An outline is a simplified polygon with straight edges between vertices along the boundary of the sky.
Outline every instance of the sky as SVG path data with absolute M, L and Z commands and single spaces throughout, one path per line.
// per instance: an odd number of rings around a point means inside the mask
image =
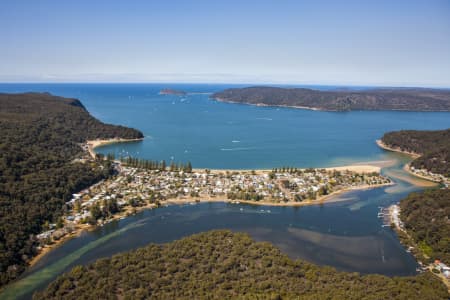
M 450 0 L 444 0 L 353 0 L 330 1 L 320 0 L 305 1 L 297 0 L 250 1 L 240 0 L 145 1 L 131 0 L 124 1 L 80 0 L 74 1 L 54 0 L 0 0 L 0 82 L 160 82 L 251 83 L 407 86 L 450 87 Z

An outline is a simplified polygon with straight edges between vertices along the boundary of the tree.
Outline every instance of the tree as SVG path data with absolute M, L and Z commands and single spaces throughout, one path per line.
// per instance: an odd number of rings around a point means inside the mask
M 100 208 L 100 206 L 98 202 L 95 203 L 95 204 L 91 206 L 90 211 L 92 217 L 96 220 L 97 220 L 102 217 L 102 212 Z

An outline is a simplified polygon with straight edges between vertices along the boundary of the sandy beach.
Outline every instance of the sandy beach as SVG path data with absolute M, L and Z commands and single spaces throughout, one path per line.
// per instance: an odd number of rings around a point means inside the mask
M 376 165 L 364 164 L 356 164 L 352 165 L 340 166 L 335 167 L 319 168 L 314 169 L 324 169 L 328 171 L 348 171 L 360 173 L 374 173 L 372 172 L 380 173 L 381 167 Z M 267 173 L 272 171 L 272 169 L 207 169 L 213 174 L 217 174 L 229 172 L 230 173 L 236 172 L 243 173 L 254 173 L 259 175 L 262 174 Z M 196 172 L 204 172 L 206 169 L 199 168 L 195 168 L 191 171 Z M 308 168 L 297 168 L 303 171 Z
M 420 154 L 413 152 L 404 151 L 399 148 L 394 148 L 390 147 L 385 144 L 380 140 L 376 140 L 377 145 L 383 149 L 384 149 L 388 151 L 396 152 L 406 154 L 412 156 L 413 158 L 417 158 L 421 156 Z
M 314 107 L 299 106 L 279 105 L 270 105 L 263 103 L 250 103 L 240 102 L 222 99 L 220 98 L 215 98 L 213 99 L 219 102 L 237 104 L 247 105 L 263 107 L 286 108 L 300 109 L 316 111 L 322 111 L 322 109 Z
M 413 176 L 421 179 L 421 181 L 410 179 L 401 178 L 406 181 L 419 186 L 426 187 L 435 186 L 438 182 L 432 178 L 430 177 L 418 174 L 412 171 L 410 167 L 410 164 L 408 162 L 403 168 L 404 171 Z M 377 145 L 383 149 L 394 152 L 405 154 L 410 156 L 415 159 L 421 156 L 420 154 L 413 152 L 404 151 L 398 148 L 394 148 L 390 147 L 385 144 L 380 140 L 376 140 Z M 428 183 L 423 181 L 433 182 L 432 183 Z
M 301 202 L 288 201 L 286 202 L 274 202 L 266 200 L 259 201 L 243 200 L 232 200 L 226 199 L 226 196 L 215 197 L 205 196 L 196 197 L 186 196 L 169 199 L 161 202 L 161 206 L 170 205 L 181 205 L 211 202 L 220 202 L 238 204 L 246 204 L 264 206 L 289 206 L 293 207 L 317 205 L 322 205 L 328 203 L 347 201 L 347 198 L 340 198 L 338 196 L 350 191 L 371 189 L 387 186 L 391 186 L 395 183 L 391 183 L 372 185 L 363 185 L 344 189 L 333 192 L 330 194 L 319 197 L 315 200 L 305 200 Z M 61 245 L 65 242 L 80 235 L 85 230 L 94 230 L 99 225 L 78 224 L 73 231 L 53 243 L 42 248 L 39 254 L 34 257 L 28 264 L 32 266 L 51 250 Z M 386 162 L 373 162 L 373 164 L 365 163 L 335 167 L 323 168 L 328 171 L 348 171 L 360 173 L 380 173 L 382 165 L 391 163 L 388 161 Z M 104 222 L 108 223 L 148 209 L 154 209 L 158 207 L 154 204 L 147 204 L 143 206 L 135 207 L 128 206 L 124 209 Z M 87 141 L 89 154 L 94 158 L 96 154 L 94 148 L 108 144 L 116 143 L 141 141 L 143 139 L 107 139 L 99 140 Z M 230 172 L 263 174 L 273 171 L 266 169 L 207 169 L 214 174 Z M 192 172 L 204 172 L 206 169 L 198 168 Z M 400 152 L 395 150 L 390 150 L 393 151 Z
M 94 149 L 97 147 L 110 144 L 119 143 L 136 142 L 141 141 L 145 138 L 130 139 L 116 138 L 112 139 L 94 140 L 92 140 L 86 142 L 90 156 L 95 159 L 96 155 Z
M 358 190 L 364 190 L 393 185 L 395 183 L 385 183 L 387 184 L 367 185 L 363 185 L 349 188 L 333 192 L 333 193 L 319 197 L 315 200 L 305 200 L 301 202 L 288 201 L 286 202 L 256 201 L 246 200 L 230 200 L 223 197 L 209 197 L 205 196 L 197 197 L 192 197 L 188 196 L 168 199 L 160 203 L 162 206 L 169 205 L 182 205 L 215 202 L 219 202 L 237 204 L 247 204 L 261 206 L 294 207 L 320 205 L 330 203 L 347 201 L 347 198 L 339 198 L 338 196 L 347 192 Z M 30 267 L 34 265 L 43 257 L 52 250 L 58 247 L 70 239 L 78 237 L 86 230 L 93 230 L 100 225 L 78 224 L 70 234 L 67 234 L 53 243 L 42 248 L 39 252 L 29 263 Z M 147 205 L 136 207 L 127 206 L 126 208 L 105 221 L 104 224 L 132 215 L 145 210 L 159 208 L 154 204 L 147 204 Z

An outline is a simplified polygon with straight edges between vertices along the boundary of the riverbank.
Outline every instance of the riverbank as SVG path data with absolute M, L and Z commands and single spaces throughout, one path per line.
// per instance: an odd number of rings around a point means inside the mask
M 55 241 L 51 244 L 43 246 L 37 255 L 32 258 L 29 263 L 29 267 L 34 266 L 40 259 L 46 255 L 51 251 L 60 246 L 66 242 L 72 239 L 80 236 L 83 232 L 95 230 L 98 226 L 102 226 L 113 221 L 125 218 L 129 216 L 148 209 L 153 209 L 157 207 L 155 204 L 146 204 L 148 205 L 138 207 L 134 207 L 128 206 L 123 209 L 102 222 L 101 224 L 93 224 L 95 225 L 87 224 L 77 224 L 73 230 L 69 233 L 63 236 L 59 239 Z
M 148 203 L 144 205 L 135 207 L 129 206 L 124 207 L 122 210 L 103 221 L 99 224 L 92 225 L 90 224 L 77 224 L 73 231 L 50 244 L 43 247 L 40 251 L 29 263 L 29 267 L 33 266 L 43 257 L 56 248 L 60 246 L 70 239 L 78 237 L 85 231 L 91 231 L 98 227 L 111 222 L 116 221 L 149 209 L 156 209 L 161 206 L 176 205 L 195 205 L 201 203 L 220 202 L 234 204 L 245 204 L 259 206 L 292 207 L 311 206 L 346 201 L 349 199 L 345 198 L 339 198 L 338 196 L 350 191 L 365 190 L 383 187 L 392 185 L 395 183 L 390 183 L 371 185 L 364 185 L 342 189 L 320 197 L 314 200 L 305 200 L 300 202 L 288 201 L 273 202 L 269 201 L 236 200 L 232 200 L 221 197 L 212 197 L 208 196 L 196 197 L 187 196 L 168 199 L 163 201 L 158 205 Z
M 402 153 L 402 154 L 406 154 L 414 158 L 417 158 L 421 156 L 421 154 L 413 152 L 410 152 L 402 150 L 399 148 L 395 147 L 391 147 L 387 145 L 380 140 L 376 140 L 376 144 L 381 148 L 388 151 Z
M 340 199 L 336 197 L 347 192 L 359 190 L 365 190 L 383 187 L 384 186 L 389 186 L 395 183 L 390 183 L 371 185 L 362 185 L 357 187 L 353 187 L 336 191 L 331 193 L 327 195 L 321 196 L 314 200 L 308 199 L 300 202 L 288 201 L 284 201 L 276 202 L 264 200 L 259 201 L 247 200 L 233 200 L 227 199 L 220 197 L 195 197 L 187 196 L 180 198 L 174 198 L 165 200 L 162 204 L 178 204 L 176 205 L 191 204 L 213 202 L 220 202 L 234 204 L 248 204 L 258 206 L 267 206 L 288 207 L 307 206 L 320 205 L 329 203 L 345 201 L 348 199 Z
M 79 237 L 85 230 L 92 230 L 96 227 L 93 227 L 87 224 L 79 224 L 73 231 L 65 235 L 51 244 L 41 247 L 37 255 L 32 258 L 28 263 L 29 267 L 31 267 L 35 265 L 38 261 L 52 250 L 60 246 L 69 240 L 73 238 Z
M 119 138 L 115 138 L 111 139 L 95 140 L 86 141 L 87 149 L 91 157 L 95 159 L 96 155 L 95 148 L 106 145 L 110 144 L 121 143 L 125 143 L 142 141 L 145 138 L 128 139 Z
M 267 206 L 300 206 L 321 205 L 334 202 L 348 200 L 337 196 L 352 191 L 377 188 L 395 184 L 391 181 L 385 180 L 374 182 L 362 183 L 354 185 L 342 186 L 337 190 L 325 195 L 318 195 L 311 199 L 305 198 L 297 200 L 289 190 L 281 189 L 285 196 L 279 197 L 268 196 L 258 201 L 254 200 L 228 199 L 228 195 L 224 192 L 220 194 L 210 194 L 206 192 L 194 194 L 187 192 L 182 194 L 176 193 L 157 198 L 150 201 L 149 195 L 144 195 L 145 192 L 140 187 L 138 192 L 133 186 L 121 185 L 120 182 L 130 182 L 126 179 L 133 178 L 136 171 L 141 172 L 146 171 L 143 169 L 131 169 L 127 167 L 122 167 L 120 173 L 115 178 L 107 180 L 100 186 L 97 184 L 85 190 L 84 193 L 94 188 L 93 194 L 106 193 L 106 187 L 116 186 L 117 190 L 108 192 L 108 194 L 117 197 L 114 195 L 125 193 L 130 199 L 121 199 L 122 202 L 120 211 L 100 219 L 98 223 L 93 225 L 83 224 L 87 220 L 73 221 L 78 215 L 74 213 L 67 216 L 72 218 L 66 220 L 65 228 L 71 228 L 70 232 L 52 243 L 43 247 L 39 254 L 32 259 L 29 264 L 32 266 L 41 258 L 54 248 L 59 246 L 69 239 L 79 236 L 85 230 L 92 230 L 98 226 L 129 216 L 144 210 L 158 208 L 156 207 L 176 204 L 181 205 L 186 205 L 207 202 L 221 202 L 235 204 L 243 203 L 252 205 Z M 239 175 L 251 178 L 253 174 L 262 175 L 257 178 L 260 185 L 262 178 L 269 178 L 269 174 L 273 170 L 221 170 L 217 169 L 209 170 L 199 170 L 195 170 L 206 176 L 213 176 L 213 182 L 226 178 L 235 172 Z M 326 170 L 327 172 L 340 171 L 344 174 L 347 170 L 353 174 L 370 174 L 368 178 L 380 177 L 372 173 L 380 173 L 380 167 L 371 165 L 351 165 L 346 166 L 318 169 L 316 170 Z M 168 172 L 166 176 L 170 178 L 178 178 L 178 172 L 172 173 Z M 136 179 L 142 180 L 147 177 L 141 173 L 137 173 Z M 150 183 L 141 183 L 150 187 L 155 187 Z M 135 191 L 137 192 L 135 196 L 128 196 Z M 143 199 L 137 202 L 134 201 L 135 198 Z M 84 209 L 89 212 L 88 205 Z M 97 145 L 104 141 L 97 141 Z M 100 195 L 97 199 L 103 199 Z M 230 174 L 225 175 L 228 171 Z M 325 175 L 325 171 L 321 171 Z M 278 183 L 278 179 L 274 179 Z
M 193 197 L 189 195 L 179 196 L 159 201 L 158 204 L 145 202 L 141 205 L 137 206 L 125 205 L 120 212 L 116 213 L 100 223 L 96 225 L 82 224 L 76 224 L 73 231 L 65 235 L 60 239 L 49 245 L 44 246 L 39 254 L 32 259 L 29 264 L 32 266 L 44 256 L 53 249 L 59 246 L 69 239 L 79 236 L 86 230 L 92 230 L 99 226 L 116 220 L 121 219 L 144 210 L 157 208 L 160 205 L 185 205 L 208 202 L 222 202 L 236 204 L 243 203 L 252 205 L 269 206 L 305 206 L 318 205 L 347 200 L 338 196 L 350 191 L 370 189 L 393 185 L 393 182 L 378 184 L 365 184 L 347 187 L 333 192 L 327 195 L 318 196 L 315 200 L 307 199 L 300 201 L 284 201 L 280 200 L 276 201 L 264 200 L 257 201 L 249 200 L 227 199 L 226 195 L 211 196 L 209 195 L 201 195 Z M 327 171 L 348 171 L 363 174 L 380 173 L 382 167 L 369 164 L 360 164 L 356 165 L 351 165 L 326 168 L 321 168 Z M 103 140 L 95 140 L 87 142 L 87 150 L 92 157 L 96 157 L 95 148 L 106 144 L 141 141 L 143 139 L 107 139 Z M 273 170 L 247 170 L 225 169 L 213 169 L 207 171 L 212 174 L 236 173 L 245 174 L 256 174 L 258 175 L 267 174 Z M 194 169 L 193 172 L 205 172 L 205 169 Z M 304 171 L 305 169 L 298 169 Z
M 377 145 L 381 148 L 388 151 L 400 153 L 405 154 L 410 156 L 414 159 L 418 158 L 422 155 L 414 152 L 410 152 L 402 150 L 399 148 L 394 148 L 387 145 L 380 140 L 376 140 Z M 424 174 L 419 174 L 411 169 L 410 163 L 407 163 L 403 168 L 404 171 L 409 174 L 424 180 L 429 181 L 435 183 L 440 183 L 443 181 L 434 178 L 430 176 L 422 175 Z
M 445 285 L 450 295 L 450 280 L 447 278 L 440 272 L 437 273 L 432 270 L 435 269 L 435 263 L 430 263 L 424 264 L 423 261 L 430 261 L 430 257 L 425 254 L 421 249 L 420 245 L 417 244 L 405 228 L 400 216 L 401 213 L 399 205 L 395 204 L 388 207 L 389 214 L 389 221 L 393 230 L 395 231 L 398 237 L 401 244 L 407 249 L 406 251 L 411 253 L 414 256 L 420 267 L 420 272 L 429 272 L 434 275 L 442 281 Z

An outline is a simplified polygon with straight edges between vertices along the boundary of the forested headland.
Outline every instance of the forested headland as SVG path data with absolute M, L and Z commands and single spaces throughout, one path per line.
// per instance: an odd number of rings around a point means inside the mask
M 232 88 L 212 94 L 211 98 L 221 101 L 227 102 L 274 106 L 283 106 L 314 109 L 330 111 L 376 110 L 428 111 L 450 111 L 450 90 L 415 88 L 383 88 L 360 90 L 316 90 L 304 88 L 289 88 L 262 86 L 253 86 L 255 87 L 237 88 Z
M 23 94 L 0 94 L 0 286 L 15 278 L 23 272 L 29 260 L 35 253 L 35 235 L 42 231 L 44 224 L 58 223 L 60 216 L 64 213 L 66 201 L 70 199 L 72 194 L 110 175 L 113 170 L 107 162 L 88 160 L 83 163 L 82 160 L 75 160 L 86 154 L 80 146 L 88 140 L 115 138 L 143 138 L 142 132 L 130 128 L 105 124 L 91 116 L 79 100 L 53 96 L 47 93 L 25 93 Z
M 437 174 L 441 174 L 447 177 L 450 177 L 450 129 L 444 130 L 427 131 L 405 130 L 386 133 L 381 140 L 384 144 L 392 148 L 402 151 L 411 152 L 421 155 L 410 163 L 415 169 L 424 169 Z
M 292 260 L 268 242 L 253 242 L 248 235 L 224 230 L 216 230 L 195 235 L 163 245 L 151 245 L 132 251 L 115 255 L 111 258 L 101 259 L 89 265 L 75 267 L 69 272 L 60 276 L 43 291 L 34 295 L 34 299 L 199 299 L 406 299 L 448 299 L 447 288 L 429 272 L 411 277 L 388 277 L 380 275 L 360 275 L 356 273 L 337 272 L 334 268 L 317 266 L 301 260 Z
M 418 193 L 412 193 L 400 202 L 401 214 L 401 219 L 408 234 L 412 238 L 424 257 L 428 263 L 438 259 L 450 265 L 450 224 L 449 220 L 450 212 L 450 189 L 438 189 L 436 190 L 428 190 Z

